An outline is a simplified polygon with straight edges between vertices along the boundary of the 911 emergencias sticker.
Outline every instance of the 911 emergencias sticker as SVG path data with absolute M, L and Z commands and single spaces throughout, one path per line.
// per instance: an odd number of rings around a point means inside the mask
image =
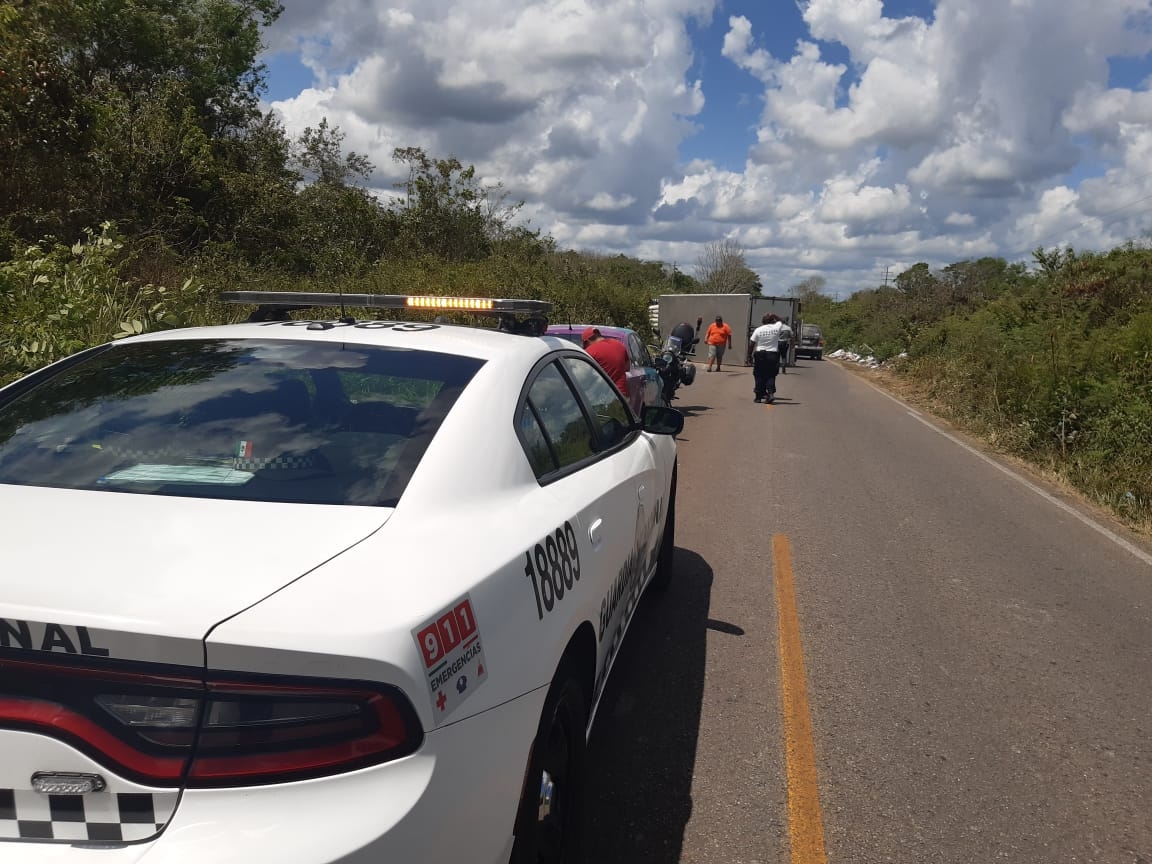
M 481 638 L 468 594 L 412 631 L 422 656 L 428 680 L 434 723 L 438 726 L 447 721 L 451 714 L 483 684 L 487 677 L 487 665 L 484 657 Z

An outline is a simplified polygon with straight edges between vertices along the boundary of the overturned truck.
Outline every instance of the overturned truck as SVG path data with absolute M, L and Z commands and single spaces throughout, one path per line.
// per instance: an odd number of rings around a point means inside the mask
M 669 294 L 659 296 L 657 304 L 658 333 L 662 341 L 677 324 L 688 323 L 695 327 L 699 319 L 701 323 L 701 344 L 707 327 L 719 314 L 733 331 L 733 350 L 742 358 L 746 354 L 748 338 L 766 313 L 774 312 L 789 325 L 794 334 L 787 360 L 789 365 L 794 364 L 796 346 L 802 332 L 801 303 L 796 297 L 762 297 L 745 294 Z

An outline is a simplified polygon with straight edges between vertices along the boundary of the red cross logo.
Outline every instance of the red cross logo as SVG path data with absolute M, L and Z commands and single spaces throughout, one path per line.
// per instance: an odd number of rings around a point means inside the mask
M 441 711 L 445 710 L 447 700 L 445 694 L 441 691 L 436 701 L 437 708 Z

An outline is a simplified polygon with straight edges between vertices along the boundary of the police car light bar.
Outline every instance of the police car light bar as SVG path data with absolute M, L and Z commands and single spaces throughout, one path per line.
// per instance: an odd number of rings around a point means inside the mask
M 477 298 L 422 295 L 348 294 L 325 292 L 230 291 L 220 293 L 221 299 L 227 302 L 296 310 L 314 307 L 391 309 L 400 308 L 489 313 L 500 315 L 513 314 L 541 314 L 549 312 L 553 305 L 550 301 L 514 299 Z

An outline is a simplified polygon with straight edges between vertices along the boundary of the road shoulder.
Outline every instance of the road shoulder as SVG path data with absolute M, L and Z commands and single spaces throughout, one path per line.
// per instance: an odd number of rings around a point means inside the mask
M 925 394 L 916 384 L 883 367 L 875 368 L 825 357 L 834 365 L 916 412 L 944 432 L 1015 472 L 1044 491 L 1147 551 L 1152 551 L 1152 524 L 1142 525 L 1122 518 L 1113 510 L 1103 505 L 1076 487 L 1056 470 L 1026 459 L 996 446 L 994 441 L 975 430 L 961 425 L 946 416 L 946 407 Z

